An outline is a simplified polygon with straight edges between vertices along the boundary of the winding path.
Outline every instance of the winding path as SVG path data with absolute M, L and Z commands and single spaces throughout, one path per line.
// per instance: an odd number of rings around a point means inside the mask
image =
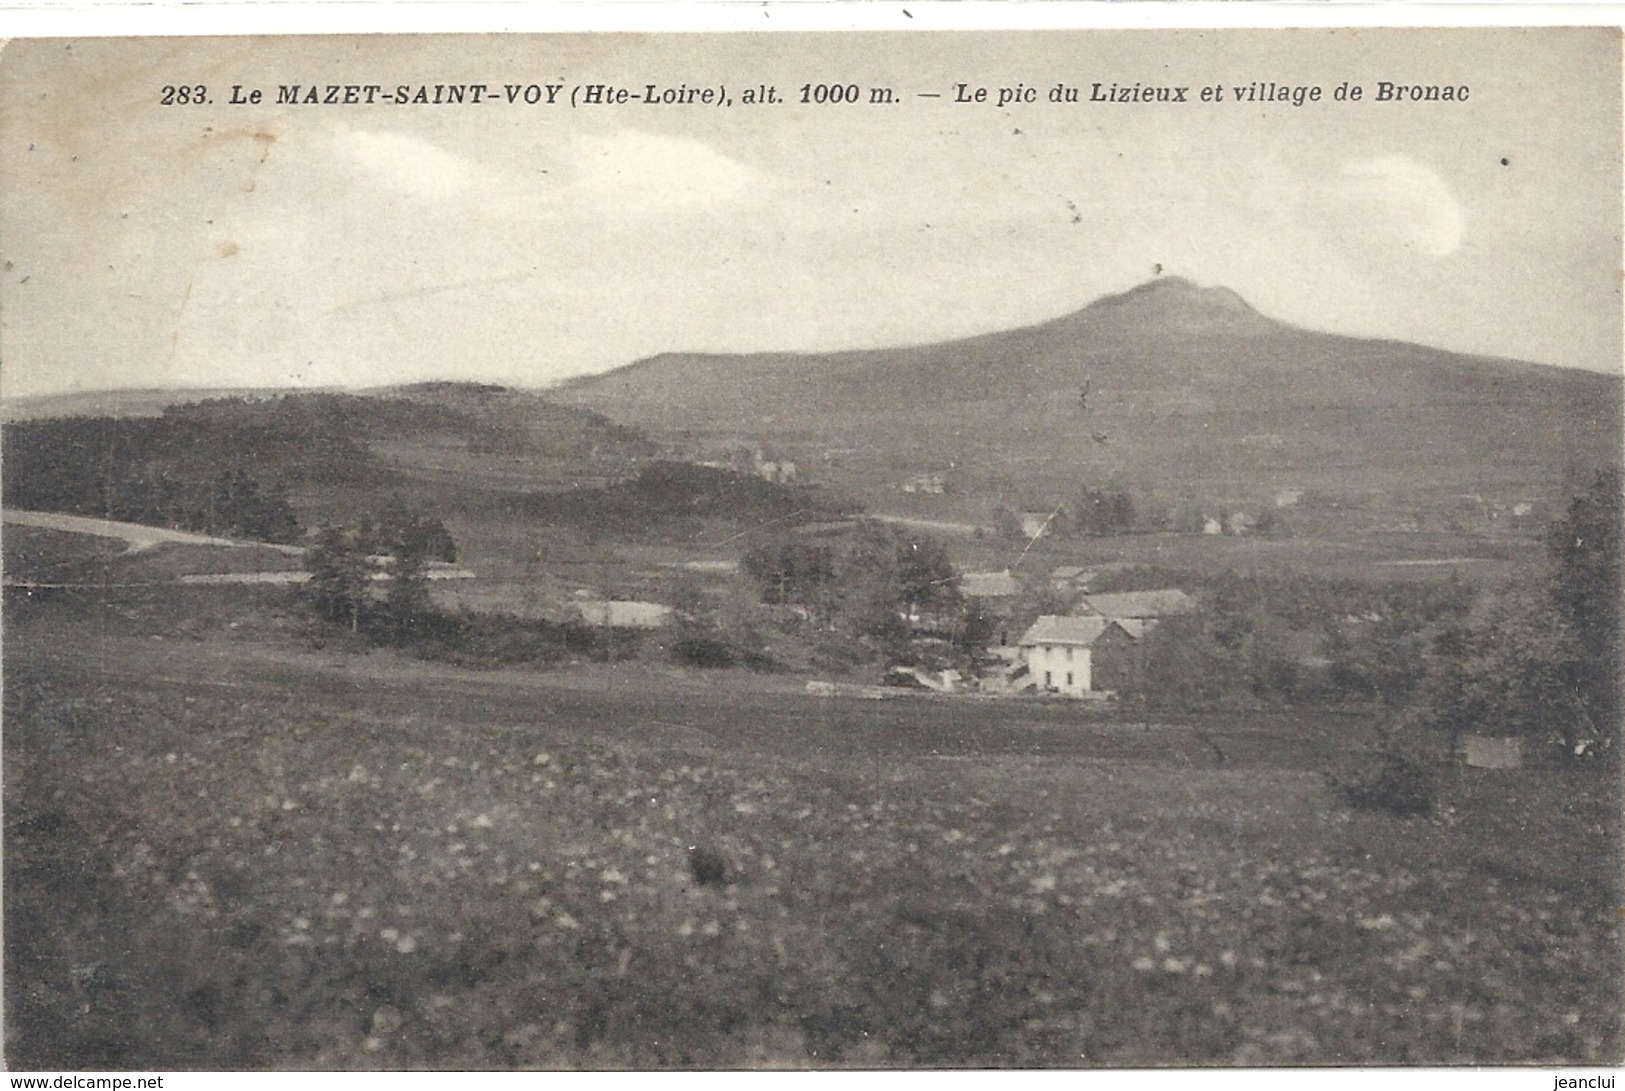
M 169 543 L 180 544 L 269 549 L 291 555 L 302 555 L 305 550 L 301 546 L 222 538 L 159 527 L 56 513 L 13 509 L 4 509 L 0 515 L 5 523 L 117 539 L 126 542 L 129 552 L 139 552 Z

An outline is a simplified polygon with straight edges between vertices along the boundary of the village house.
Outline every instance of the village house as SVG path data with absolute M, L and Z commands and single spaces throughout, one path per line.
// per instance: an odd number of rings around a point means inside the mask
M 772 460 L 765 458 L 763 453 L 759 448 L 753 451 L 752 471 L 764 480 L 773 483 L 786 484 L 795 482 L 797 475 L 797 467 L 794 462 L 787 460 Z
M 977 606 L 994 627 L 993 639 L 998 646 L 1007 646 L 1018 609 L 1022 588 L 1009 569 L 998 571 L 963 573 L 960 579 L 960 592 L 965 599 Z
M 1088 595 L 1079 602 L 1078 610 L 1081 614 L 1092 615 L 1118 622 L 1131 636 L 1140 637 L 1163 618 L 1188 613 L 1195 608 L 1195 601 L 1184 591 L 1177 589 L 1159 589 L 1156 590 Z
M 762 448 L 743 440 L 734 439 L 722 441 L 712 445 L 703 453 L 710 457 L 697 457 L 697 464 L 708 468 L 725 469 L 744 475 L 753 475 L 771 483 L 788 484 L 797 481 L 797 465 L 794 461 L 767 457 Z
M 1135 662 L 1135 638 L 1129 631 L 1112 619 L 1099 616 L 1042 615 L 1021 638 L 1020 645 L 1026 654 L 1028 677 L 1039 692 L 1078 697 L 1114 692 L 1126 685 L 1131 677 Z
M 786 484 L 795 482 L 797 477 L 797 465 L 791 461 L 778 461 L 764 460 L 755 464 L 755 471 L 762 479 L 771 483 Z
M 1075 565 L 1057 566 L 1050 574 L 1050 582 L 1052 590 L 1060 594 L 1087 592 L 1089 584 L 1099 576 L 1098 570 Z
M 945 493 L 946 487 L 944 476 L 939 473 L 929 473 L 916 476 L 903 483 L 902 488 L 904 492 L 940 495 Z
M 1054 512 L 1029 512 L 1017 513 L 1021 533 L 1025 538 L 1034 539 L 1049 536 L 1056 520 L 1063 518 L 1064 513 Z

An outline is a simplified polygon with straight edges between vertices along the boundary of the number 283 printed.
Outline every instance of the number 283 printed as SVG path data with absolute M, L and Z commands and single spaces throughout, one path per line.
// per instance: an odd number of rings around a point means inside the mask
M 206 85 L 184 86 L 170 86 L 161 87 L 160 106 L 189 105 L 200 105 L 209 103 Z

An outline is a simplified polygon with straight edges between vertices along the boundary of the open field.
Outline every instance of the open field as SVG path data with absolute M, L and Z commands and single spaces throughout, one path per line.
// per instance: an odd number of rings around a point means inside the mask
M 108 563 L 125 552 L 127 547 L 117 539 L 53 529 L 18 525 L 7 528 L 3 534 L 5 571 L 8 578 L 42 582 L 68 579 L 87 571 L 105 572 Z
M 127 549 L 123 542 L 100 535 L 28 525 L 8 525 L 4 537 L 4 567 L 8 584 L 103 586 L 135 586 L 171 583 L 194 574 L 234 574 L 244 576 L 267 573 L 303 573 L 303 561 L 299 553 L 278 545 L 244 542 L 216 543 L 189 534 L 175 541 L 156 540 L 139 549 Z
M 1616 1062 L 1620 1058 L 1618 792 L 1612 780 L 1546 771 L 1452 773 L 1434 820 L 1348 812 L 1322 776 L 1370 738 L 1371 723 L 1341 716 L 1219 718 L 1154 726 L 1043 702 L 810 699 L 783 682 L 637 666 L 542 673 L 484 672 L 203 636 L 155 639 L 86 611 L 40 604 L 8 611 L 5 652 L 7 1060 L 13 1067 L 577 1067 Z
M 1455 575 L 1474 584 L 1496 584 L 1533 570 L 1543 558 L 1542 545 L 1536 537 L 1496 537 L 1442 533 L 1368 533 L 1333 537 L 1303 535 L 1277 537 L 1186 534 L 1140 534 L 1064 540 L 1041 539 L 1027 548 L 1027 541 L 1000 540 L 988 534 L 975 540 L 944 538 L 965 570 L 1010 568 L 1043 573 L 1058 565 L 1144 564 L 1210 575 L 1228 571 L 1374 580 L 1443 580 Z

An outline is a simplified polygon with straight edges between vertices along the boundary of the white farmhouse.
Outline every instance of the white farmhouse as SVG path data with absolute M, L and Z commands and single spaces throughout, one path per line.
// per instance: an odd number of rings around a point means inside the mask
M 1099 616 L 1042 615 L 1021 639 L 1020 645 L 1026 655 L 1029 678 L 1040 692 L 1052 692 L 1077 697 L 1115 690 L 1123 685 L 1133 667 L 1133 636 L 1122 626 L 1111 619 Z

